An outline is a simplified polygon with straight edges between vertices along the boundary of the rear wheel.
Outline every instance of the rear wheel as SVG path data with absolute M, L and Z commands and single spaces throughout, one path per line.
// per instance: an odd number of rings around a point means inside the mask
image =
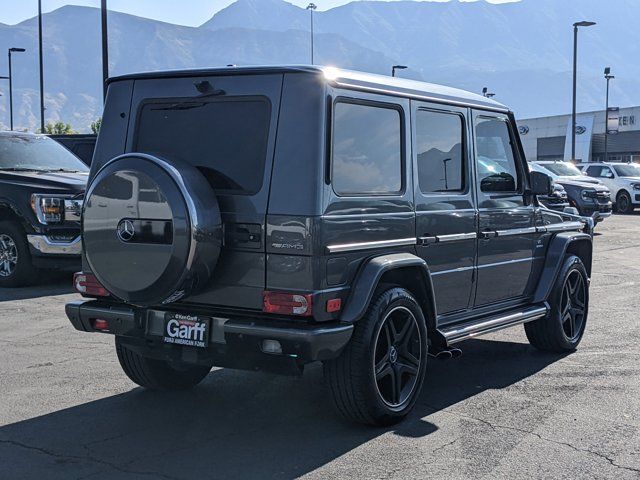
M 31 284 L 35 281 L 37 270 L 32 266 L 31 256 L 26 238 L 26 234 L 22 228 L 14 222 L 8 221 L 0 221 L 0 287 L 17 287 Z
M 391 288 L 374 299 L 366 315 L 357 323 L 351 340 L 343 353 L 336 359 L 325 363 L 325 374 L 336 409 L 346 418 L 357 422 L 378 425 L 390 425 L 402 420 L 412 409 L 418 397 L 425 377 L 427 354 L 427 332 L 425 319 L 418 303 L 407 290 L 400 288 Z
M 119 337 L 116 337 L 116 350 L 119 362 L 126 375 L 135 383 L 149 390 L 167 391 L 186 390 L 195 386 L 207 376 L 212 368 L 204 366 L 178 363 L 172 363 L 146 357 L 128 348 L 122 342 Z
M 565 261 L 556 281 L 549 301 L 551 310 L 548 316 L 539 320 L 525 324 L 525 331 L 530 344 L 541 350 L 557 352 L 569 352 L 575 350 L 583 337 L 587 322 L 589 294 L 588 287 L 588 277 L 582 261 L 576 256 L 571 255 L 566 257 Z
M 627 214 L 632 213 L 634 209 L 631 198 L 628 192 L 622 191 L 618 193 L 616 200 L 616 208 L 619 213 Z

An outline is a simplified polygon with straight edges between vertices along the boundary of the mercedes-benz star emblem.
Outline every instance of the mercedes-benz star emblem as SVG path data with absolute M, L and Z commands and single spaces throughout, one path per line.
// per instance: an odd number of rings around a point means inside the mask
M 128 242 L 132 240 L 135 234 L 135 226 L 131 220 L 126 219 L 121 221 L 118 225 L 117 230 L 117 235 L 120 240 L 124 242 Z

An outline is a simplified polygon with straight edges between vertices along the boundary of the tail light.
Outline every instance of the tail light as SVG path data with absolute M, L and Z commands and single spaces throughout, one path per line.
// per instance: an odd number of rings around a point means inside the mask
M 93 274 L 87 273 L 79 272 L 74 274 L 74 280 L 73 282 L 75 290 L 85 297 L 105 297 L 110 295 L 108 291 L 101 285 Z
M 267 313 L 273 313 L 287 315 L 308 316 L 312 316 L 312 295 L 308 294 L 302 294 L 266 291 L 265 290 L 263 298 L 263 311 Z
M 101 319 L 93 319 L 91 322 L 94 329 L 99 331 L 108 332 L 109 330 L 109 325 L 107 320 Z

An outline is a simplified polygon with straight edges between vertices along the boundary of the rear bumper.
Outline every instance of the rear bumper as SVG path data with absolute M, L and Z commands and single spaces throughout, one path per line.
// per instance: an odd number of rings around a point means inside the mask
M 164 359 L 174 359 L 178 357 L 184 361 L 252 370 L 258 369 L 279 370 L 282 364 L 300 365 L 319 360 L 328 360 L 338 356 L 350 340 L 353 329 L 353 324 L 335 322 L 324 324 L 312 324 L 295 321 L 243 318 L 220 318 L 215 315 L 203 315 L 212 318 L 211 333 L 207 348 L 183 347 L 163 343 L 162 337 L 164 330 L 163 318 L 164 311 L 111 304 L 92 300 L 70 302 L 66 306 L 66 315 L 77 330 L 88 332 L 98 332 L 92 324 L 97 318 L 108 322 L 108 333 L 124 338 L 133 347 L 143 348 L 146 355 Z M 275 340 L 281 344 L 281 353 L 264 353 L 263 340 Z

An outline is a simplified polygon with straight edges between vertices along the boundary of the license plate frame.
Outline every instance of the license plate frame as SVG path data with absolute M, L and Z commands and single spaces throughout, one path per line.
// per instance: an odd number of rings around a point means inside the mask
M 199 349 L 208 348 L 211 335 L 211 318 L 181 313 L 170 312 L 166 312 L 164 316 L 164 321 L 162 337 L 163 344 L 199 348 Z

